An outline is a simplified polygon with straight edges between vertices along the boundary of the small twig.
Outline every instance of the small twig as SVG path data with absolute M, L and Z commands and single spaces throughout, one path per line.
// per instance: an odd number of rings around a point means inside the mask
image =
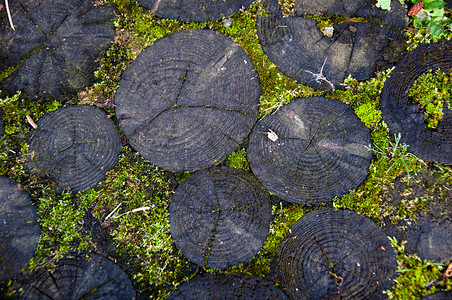
M 341 286 L 343 283 L 343 277 L 339 276 L 334 273 L 330 271 L 330 274 L 334 276 L 336 278 L 334 279 L 340 280 L 339 285 L 336 283 L 339 283 L 335 280 L 335 282 L 337 286 L 337 290 L 338 294 L 340 294 L 340 290 Z
M 287 28 L 287 26 L 285 25 L 280 25 L 276 26 L 272 31 L 271 36 L 272 38 L 273 36 L 276 32 L 275 31 L 279 28 Z
M 11 14 L 9 8 L 8 0 L 5 0 L 5 4 L 8 17 L 10 25 L 13 30 L 15 30 L 15 29 L 12 19 Z
M 120 206 L 121 206 L 123 202 L 121 202 L 121 203 L 117 205 L 109 215 L 107 215 L 107 216 L 104 221 L 104 222 L 108 220 L 116 211 L 117 210 L 118 210 Z
M 443 276 L 443 280 L 446 280 L 446 278 L 451 278 L 452 276 L 452 263 L 450 263 L 446 269 L 446 271 L 445 271 Z
M 26 115 L 27 122 L 35 129 L 39 128 L 38 127 L 37 125 L 32 118 L 28 115 Z
M 112 218 L 119 218 L 130 213 L 132 213 L 142 211 L 148 210 L 151 208 L 149 207 L 139 207 L 141 208 L 137 208 L 127 212 L 121 214 L 117 216 L 112 216 Z
M 326 62 L 327 61 L 327 57 L 326 57 L 319 72 L 320 73 L 313 73 L 312 71 L 306 70 L 304 71 L 313 75 L 315 79 L 316 83 L 320 84 L 322 80 L 323 81 L 324 81 L 330 85 L 333 91 L 335 90 L 335 88 L 334 84 L 329 81 L 323 74 L 323 70 Z

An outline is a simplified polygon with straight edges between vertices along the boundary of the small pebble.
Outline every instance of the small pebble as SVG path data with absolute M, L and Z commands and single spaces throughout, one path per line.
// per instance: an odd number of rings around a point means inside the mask
M 226 18 L 228 19 L 224 19 L 224 27 L 230 27 L 232 24 L 232 19 L 230 18 Z
M 324 35 L 331 38 L 333 36 L 334 32 L 334 27 L 325 27 L 322 31 Z

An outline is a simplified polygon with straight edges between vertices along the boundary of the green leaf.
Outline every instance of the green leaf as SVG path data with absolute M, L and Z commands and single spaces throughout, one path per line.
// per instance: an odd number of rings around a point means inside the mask
M 429 1 L 424 1 L 424 4 L 423 9 L 428 10 L 426 11 L 430 10 L 442 8 L 446 5 L 446 2 L 445 2 L 441 0 L 433 0 Z
M 391 8 L 391 0 L 377 0 L 376 6 L 384 10 L 390 10 Z

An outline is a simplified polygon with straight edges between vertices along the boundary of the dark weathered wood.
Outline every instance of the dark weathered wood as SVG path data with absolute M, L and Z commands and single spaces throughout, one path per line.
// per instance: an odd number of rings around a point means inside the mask
M 387 297 L 381 292 L 392 287 L 397 265 L 396 255 L 388 239 L 381 229 L 371 219 L 348 210 L 316 210 L 303 215 L 291 228 L 290 232 L 285 237 L 280 248 L 277 269 L 277 278 L 281 280 L 281 288 L 291 299 L 383 299 Z
M 0 281 L 10 278 L 19 273 L 21 269 L 25 267 L 28 262 L 33 256 L 38 245 L 40 233 L 37 214 L 35 206 L 33 205 L 27 192 L 21 189 L 20 184 L 6 177 L 0 175 Z
M 14 21 L 15 31 L 10 26 L 5 10 L 0 11 L 0 73 L 11 67 L 16 68 L 15 72 L 0 82 L 0 89 L 12 94 L 19 90 L 30 97 L 61 97 L 66 94 L 78 91 L 87 85 L 94 77 L 94 72 L 101 53 L 107 50 L 113 40 L 115 32 L 111 19 L 115 16 L 110 5 L 95 7 L 92 0 L 46 0 L 42 1 L 32 0 L 18 0 L 9 2 L 10 10 Z
M 172 293 L 165 299 L 169 300 L 174 299 L 197 300 L 203 300 L 244 299 L 242 300 L 254 299 L 258 300 L 265 299 L 286 299 L 288 298 L 271 283 L 259 277 L 243 274 L 208 274 L 201 277 L 194 279 L 182 284 Z
M 31 132 L 28 141 L 31 158 L 27 165 L 29 170 L 43 176 L 48 176 L 55 182 L 57 191 L 68 190 L 73 192 L 86 190 L 97 184 L 116 163 L 119 155 L 121 145 L 119 133 L 114 124 L 103 111 L 93 106 L 81 105 L 60 108 L 46 114 L 37 121 L 37 128 Z
M 391 0 L 391 10 L 389 11 L 377 8 L 375 5 L 377 1 L 373 0 L 319 0 L 315 1 L 305 0 L 294 0 L 294 9 L 297 16 L 310 15 L 315 15 L 327 18 L 333 16 L 342 16 L 348 18 L 364 18 L 372 22 L 376 23 L 380 22 L 389 26 L 397 28 L 405 28 L 407 24 L 406 9 L 398 0 Z
M 73 254 L 61 259 L 57 262 L 52 270 L 40 269 L 27 274 L 16 283 L 20 285 L 20 289 L 16 293 L 16 299 L 106 299 L 135 299 L 136 295 L 130 280 L 121 268 L 109 260 L 100 255 L 93 253 L 87 254 Z
M 186 22 L 201 22 L 215 20 L 230 16 L 238 12 L 242 7 L 245 8 L 256 0 L 220 0 L 222 1 L 214 0 L 136 0 L 141 4 L 157 15 L 166 18 L 178 20 Z
M 444 217 L 435 216 L 429 213 L 422 213 L 421 215 L 412 220 L 396 222 L 393 226 L 389 225 L 385 230 L 390 235 L 396 237 L 398 241 L 406 241 L 405 248 L 405 252 L 409 254 L 416 254 L 423 260 L 431 260 L 439 262 L 452 260 L 452 222 Z
M 438 292 L 422 297 L 421 300 L 448 300 L 452 299 L 452 291 L 450 290 L 448 291 L 444 291 Z
M 177 188 L 169 207 L 169 216 L 170 232 L 176 246 L 181 251 L 183 255 L 196 264 L 210 268 L 224 268 L 236 265 L 253 257 L 261 248 L 269 232 L 269 227 L 271 219 L 271 209 L 268 192 L 251 173 L 231 168 L 223 167 L 219 169 L 213 168 L 195 173 L 191 176 Z
M 131 144 L 142 156 L 153 164 L 169 171 L 192 171 L 207 168 L 220 163 L 242 143 L 251 130 L 257 118 L 260 89 L 258 76 L 251 61 L 244 51 L 234 42 L 225 36 L 210 30 L 187 30 L 174 33 L 159 40 L 144 50 L 123 74 L 115 98 L 115 107 L 116 115 L 124 132 Z
M 340 101 L 322 97 L 299 98 L 284 106 L 274 113 L 265 117 L 256 124 L 250 136 L 248 158 L 253 173 L 257 176 L 264 186 L 281 199 L 297 203 L 318 203 L 327 202 L 346 193 L 360 185 L 367 176 L 372 154 L 369 150 L 371 143 L 370 131 L 358 118 L 350 107 Z M 274 140 L 273 134 L 278 137 Z
M 325 90 L 340 89 L 342 81 L 350 75 L 359 80 L 371 78 L 380 65 L 386 67 L 397 58 L 392 57 L 398 47 L 403 45 L 397 41 L 401 37 L 400 28 L 406 27 L 405 9 L 396 1 L 392 1 L 393 9 L 389 12 L 374 7 L 375 1 L 356 1 L 308 1 L 300 0 L 294 2 L 295 17 L 284 17 L 282 13 L 277 0 L 263 0 L 264 13 L 257 18 L 257 33 L 264 52 L 282 73 L 304 84 L 316 89 Z M 340 15 L 350 18 L 355 17 L 365 18 L 368 22 L 347 22 L 334 25 L 333 35 L 329 37 L 323 34 L 317 26 L 317 22 L 312 18 L 304 17 L 305 14 L 311 15 L 320 14 L 325 16 Z M 382 21 L 385 26 L 380 26 Z
M 391 73 L 389 78 L 386 81 L 381 94 L 381 103 L 382 117 L 387 124 L 392 134 L 401 134 L 401 142 L 409 145 L 408 150 L 420 158 L 427 161 L 435 161 L 450 164 L 452 163 L 452 110 L 449 109 L 447 104 L 443 106 L 443 115 L 442 119 L 435 130 L 426 127 L 424 121 L 424 113 L 419 109 L 418 104 L 413 103 L 409 98 L 408 92 L 410 88 L 415 82 L 418 77 L 426 73 L 430 70 L 435 70 L 439 69 L 443 70 L 446 74 L 452 72 L 452 41 L 443 40 L 436 43 L 426 44 L 420 45 L 414 50 L 406 54 Z

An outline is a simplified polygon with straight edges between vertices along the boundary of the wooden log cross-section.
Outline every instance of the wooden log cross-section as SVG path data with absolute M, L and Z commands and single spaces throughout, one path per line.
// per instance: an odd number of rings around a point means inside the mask
M 291 202 L 306 204 L 324 203 L 342 195 L 359 186 L 366 177 L 372 156 L 370 131 L 358 118 L 350 107 L 341 101 L 322 97 L 313 97 L 309 98 L 299 98 L 284 106 L 274 113 L 263 118 L 256 124 L 250 136 L 248 154 L 248 158 L 252 171 L 267 189 L 281 199 Z
M 420 158 L 427 161 L 434 161 L 452 165 L 452 111 L 450 108 L 450 100 L 443 105 L 442 112 L 442 118 L 438 125 L 438 129 L 430 129 L 426 127 L 424 120 L 424 113 L 416 103 L 412 102 L 409 96 L 409 89 L 421 75 L 427 73 L 432 70 L 441 70 L 447 74 L 451 74 L 452 70 L 452 41 L 442 40 L 435 43 L 419 45 L 418 47 L 404 56 L 396 66 L 385 83 L 381 95 L 381 104 L 382 118 L 387 124 L 392 134 L 401 134 L 401 142 L 408 145 L 408 151 Z
M 33 97 L 55 97 L 62 98 L 68 94 L 77 92 L 89 84 L 94 77 L 94 73 L 101 55 L 109 48 L 114 37 L 115 31 L 112 20 L 115 16 L 111 5 L 95 6 L 92 0 L 47 0 L 43 1 L 33 0 L 15 0 L 9 2 L 12 20 L 14 20 L 15 30 L 11 27 L 5 10 L 0 10 L 0 73 L 14 71 L 4 79 L 0 78 L 0 89 L 10 94 L 15 94 L 17 90 L 21 90 L 23 96 Z
M 208 30 L 185 30 L 176 32 L 158 40 L 152 45 L 146 48 L 129 66 L 122 75 L 115 97 L 115 110 L 117 118 L 132 147 L 151 163 L 166 170 L 174 172 L 200 170 L 219 164 L 244 142 L 257 119 L 259 98 L 261 92 L 259 79 L 251 60 L 240 46 L 224 35 Z
M 243 274 L 208 274 L 189 281 L 182 284 L 165 299 L 172 300 L 180 299 L 191 300 L 212 300 L 235 299 L 251 300 L 270 299 L 287 299 L 287 297 L 270 282 L 259 277 Z
M 218 20 L 222 18 L 228 17 L 238 12 L 240 9 L 245 8 L 256 0 L 220 0 L 222 1 L 214 0 L 136 0 L 141 4 L 157 15 L 165 18 L 179 20 L 185 22 L 200 22 Z
M 41 176 L 46 176 L 55 182 L 57 191 L 67 190 L 73 192 L 86 190 L 96 185 L 117 162 L 121 146 L 120 136 L 114 124 L 103 111 L 93 106 L 83 105 L 75 105 L 61 108 L 46 114 L 36 122 L 37 128 L 32 131 L 28 139 L 30 159 L 26 166 L 30 171 Z
M 0 281 L 11 278 L 21 271 L 21 269 L 25 267 L 34 254 L 38 245 L 40 233 L 36 208 L 32 203 L 30 198 L 27 192 L 21 189 L 20 184 L 4 176 L 0 176 Z
M 16 293 L 14 299 L 106 299 L 131 300 L 136 299 L 136 294 L 132 284 L 126 273 L 117 265 L 113 262 L 96 253 L 72 253 L 54 263 L 55 267 L 51 271 L 43 268 L 30 272 L 25 272 L 21 278 L 16 281 L 16 285 L 20 287 Z
M 397 266 L 396 254 L 384 232 L 370 219 L 349 210 L 340 210 L 327 209 L 312 211 L 304 215 L 291 227 L 291 231 L 285 236 L 278 254 L 277 277 L 280 281 L 281 287 L 291 299 L 387 299 L 383 291 L 391 288 L 394 282 Z
M 227 167 L 198 171 L 191 176 L 176 189 L 169 207 L 169 216 L 170 232 L 176 246 L 189 260 L 198 265 L 209 268 L 223 268 L 234 266 L 251 258 L 261 249 L 268 234 L 271 218 L 271 209 L 268 192 L 251 173 Z
M 284 16 L 277 0 L 261 0 L 265 12 L 257 17 L 257 33 L 264 52 L 268 57 L 283 74 L 315 89 L 322 90 L 330 90 L 341 89 L 341 83 L 350 75 L 357 80 L 364 80 L 372 77 L 378 69 L 385 69 L 394 63 L 403 49 L 402 36 L 402 31 L 406 26 L 407 21 L 405 8 L 397 1 L 392 1 L 391 11 L 386 11 L 375 7 L 375 1 L 365 0 L 294 0 L 294 16 Z M 332 17 L 341 17 L 347 21 L 328 27 L 329 31 L 322 32 L 317 25 L 316 17 Z

